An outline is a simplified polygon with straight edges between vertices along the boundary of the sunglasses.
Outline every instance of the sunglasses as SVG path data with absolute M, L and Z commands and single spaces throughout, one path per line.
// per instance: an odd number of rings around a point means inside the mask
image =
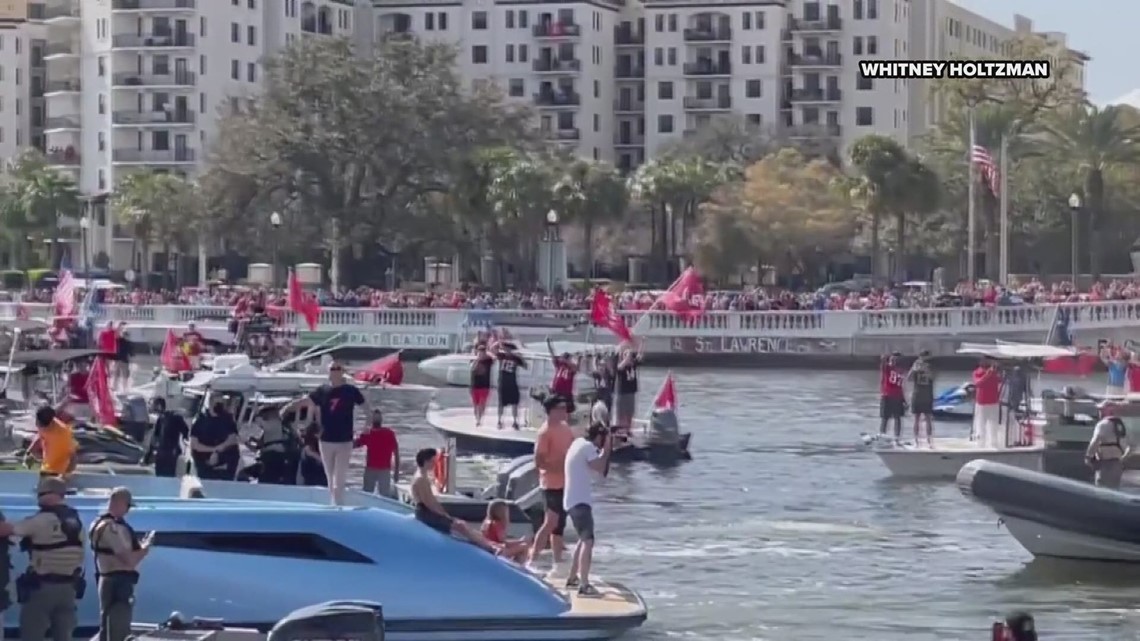
M 328 370 L 331 372 L 344 372 L 343 368 L 338 366 L 339 367 L 332 367 Z

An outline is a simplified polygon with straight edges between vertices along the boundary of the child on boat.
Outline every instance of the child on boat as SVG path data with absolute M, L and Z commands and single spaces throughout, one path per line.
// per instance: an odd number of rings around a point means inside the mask
M 530 541 L 526 539 L 507 539 L 506 536 L 509 523 L 509 505 L 506 500 L 496 499 L 489 503 L 486 516 L 481 528 L 483 536 L 495 549 L 497 555 L 510 559 L 520 564 L 525 562 L 530 546 Z

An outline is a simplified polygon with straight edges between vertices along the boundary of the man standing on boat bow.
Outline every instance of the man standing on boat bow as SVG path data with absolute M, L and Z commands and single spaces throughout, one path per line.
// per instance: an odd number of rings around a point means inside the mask
M 1115 404 L 1106 401 L 1100 405 L 1101 419 L 1096 425 L 1085 456 L 1086 463 L 1094 469 L 1094 481 L 1097 486 L 1118 489 L 1121 484 L 1125 460 L 1130 454 L 1130 446 L 1127 442 L 1127 434 L 1124 422 L 1117 414 L 1119 409 Z

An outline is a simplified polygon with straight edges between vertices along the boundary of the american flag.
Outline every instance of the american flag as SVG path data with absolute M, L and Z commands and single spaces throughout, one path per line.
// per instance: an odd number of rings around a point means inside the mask
M 62 267 L 59 277 L 58 283 L 52 297 L 53 306 L 55 315 L 59 317 L 71 317 L 75 315 L 75 307 L 76 303 L 75 299 L 77 282 L 70 270 Z
M 975 144 L 972 148 L 971 157 L 971 162 L 975 164 L 981 172 L 981 176 L 988 186 L 991 192 L 995 196 L 1000 196 L 1000 176 L 999 171 L 990 152 L 983 146 Z

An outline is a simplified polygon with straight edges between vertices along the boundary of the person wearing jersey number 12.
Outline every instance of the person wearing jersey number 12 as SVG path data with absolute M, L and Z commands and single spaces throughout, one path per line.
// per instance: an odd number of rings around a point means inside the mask
M 573 413 L 574 409 L 574 390 L 576 376 L 581 366 L 581 354 L 576 357 L 567 352 L 560 355 L 556 354 L 552 341 L 548 337 L 546 341 L 554 368 L 554 375 L 551 385 L 551 395 L 566 398 L 569 402 L 568 412 Z
M 888 423 L 893 422 L 894 436 L 896 440 L 901 438 L 902 420 L 906 410 L 904 388 L 905 374 L 901 371 L 899 363 L 900 354 L 896 352 L 882 358 L 880 369 L 880 392 L 881 396 L 880 405 L 880 436 L 886 436 Z

